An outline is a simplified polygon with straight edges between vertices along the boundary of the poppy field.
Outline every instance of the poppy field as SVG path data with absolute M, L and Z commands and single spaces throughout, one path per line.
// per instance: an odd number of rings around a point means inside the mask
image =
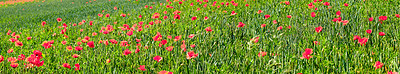
M 344 1 L 328 0 L 29 0 L 30 2 L 0 5 L 1 14 L 0 19 L 0 74 L 17 73 L 104 73 L 108 74 L 112 73 L 155 74 L 219 74 L 254 73 L 258 74 L 273 73 L 306 74 L 324 74 L 328 73 L 339 74 L 345 73 L 358 74 L 397 74 L 400 70 L 400 33 L 400 2 L 396 0 L 348 0 Z

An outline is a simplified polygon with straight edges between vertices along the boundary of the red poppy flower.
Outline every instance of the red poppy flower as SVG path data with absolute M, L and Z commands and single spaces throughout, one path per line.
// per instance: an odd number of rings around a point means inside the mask
M 315 46 L 316 45 L 317 45 L 321 44 L 317 41 L 314 41 Z
M 25 60 L 25 55 L 21 54 L 22 55 L 19 55 L 17 59 L 20 60 Z M 0 62 L 1 62 L 1 61 L 0 60 Z
M 341 11 L 337 11 L 336 14 L 338 16 L 342 15 L 341 14 Z
M 139 15 L 138 18 L 142 18 L 142 15 Z
M 227 6 L 230 5 L 229 1 L 228 3 L 227 1 L 225 5 Z
M 261 24 L 261 28 L 266 27 L 266 24 Z
M 323 5 L 328 6 L 331 4 L 329 2 L 325 2 L 324 4 L 323 2 Z
M 67 42 L 65 40 L 61 42 L 64 46 Z
M 84 39 L 83 39 L 82 38 L 82 42 L 77 42 L 76 43 L 77 45 L 81 45 L 82 43 L 83 42 L 88 40 Z
M 117 44 L 119 42 L 114 39 L 110 39 L 109 41 L 114 44 Z
M 140 50 L 137 45 L 136 48 L 135 53 L 141 52 L 140 51 Z M 147 49 L 147 45 L 145 48 Z
M 61 22 L 63 20 L 61 18 L 57 18 L 57 22 Z
M 37 56 L 41 56 L 42 54 L 42 52 L 38 50 L 34 50 L 33 53 L 33 54 Z
M 331 21 L 339 23 L 342 21 L 341 18 L 342 17 L 337 17 L 339 18 L 335 18 Z
M 80 70 L 80 66 L 78 62 L 76 65 L 75 63 L 75 68 L 76 72 L 78 70 Z
M 387 71 L 389 72 L 386 74 L 400 74 L 397 72 Z M 165 73 L 164 72 L 164 74 L 165 74 Z
M 349 5 L 347 3 L 343 3 L 345 4 L 343 5 L 347 7 Z
M 158 56 L 156 56 L 152 58 L 158 62 L 162 60 L 162 57 Z
M 92 26 L 93 25 L 93 21 L 89 21 L 89 25 Z
M 258 10 L 257 14 L 259 14 L 263 12 L 262 10 Z
M 109 45 L 109 41 L 107 40 L 106 40 L 102 42 L 106 45 Z
M 346 25 L 350 22 L 348 20 L 344 20 L 340 22 L 344 23 L 342 24 L 345 25 Z
M 267 19 L 272 16 L 269 15 L 267 14 L 263 16 L 265 17 L 263 18 Z
M 154 23 L 155 22 L 151 21 L 150 20 L 149 25 L 153 25 Z
M 379 61 L 376 61 L 374 67 L 376 68 L 374 69 L 378 69 L 381 68 L 384 64 Z
M 121 13 L 121 15 L 119 16 L 126 17 L 126 14 Z
M 287 18 L 291 18 L 292 16 L 291 15 L 287 15 Z
M 11 41 L 13 43 L 17 41 L 18 41 L 18 40 L 14 38 L 10 38 L 9 41 Z
M 9 57 L 8 59 L 7 57 L 7 61 L 13 63 L 17 62 L 18 60 L 14 57 Z
M 231 15 L 236 15 L 237 14 L 234 10 L 233 12 L 232 10 Z
M 44 20 L 41 25 L 44 27 L 44 26 L 46 23 Z
M 396 17 L 399 18 L 400 18 L 400 15 L 399 14 L 395 14 Z
M 11 35 L 9 34 L 13 31 L 9 30 L 8 30 L 7 35 Z
M 127 49 L 123 51 L 123 55 L 126 55 L 124 56 L 128 55 L 132 53 L 133 52 L 128 49 Z
M 93 31 L 92 36 L 97 36 L 97 34 L 98 33 L 94 32 Z
M 353 40 L 357 40 L 362 38 L 361 37 L 357 35 L 356 34 L 353 38 Z
M 279 23 L 275 20 L 273 20 L 273 24 L 276 24 Z
M 133 35 L 133 31 L 131 30 L 132 31 L 129 31 L 125 34 L 129 36 Z
M 95 46 L 94 47 L 94 42 L 93 41 L 89 41 L 87 44 L 90 48 L 94 48 Z
M 137 69 L 144 71 L 146 70 L 145 67 L 145 65 L 138 65 L 141 66 Z
M 178 19 L 178 20 L 182 17 L 178 14 L 175 14 L 174 17 L 174 19 Z
M 369 21 L 373 21 L 373 19 L 375 18 L 371 17 L 370 16 Z
M 67 63 L 64 63 L 62 66 L 66 68 L 69 68 L 70 70 L 71 66 Z
M 268 54 L 267 53 L 267 52 L 259 52 L 258 55 L 258 57 L 263 57 Z
M 165 50 L 172 51 L 174 47 L 173 46 L 169 46 L 165 48 L 167 49 Z
M 1 54 L 0 56 L 0 64 L 3 60 L 4 62 L 4 58 Z
M 158 13 L 154 13 L 152 17 L 154 19 L 155 19 L 159 18 L 160 14 Z
M 181 39 L 181 35 L 179 36 L 175 36 L 174 41 L 179 41 Z
M 192 17 L 191 19 L 192 21 L 197 19 L 197 17 Z
M 110 18 L 110 14 L 109 14 L 104 15 L 108 18 L 109 16 Z
M 181 50 L 182 48 L 183 52 L 186 52 L 187 48 L 186 50 L 186 44 L 184 42 L 181 46 Z
M 11 63 L 10 66 L 14 68 L 18 67 L 19 64 L 17 63 Z
M 209 19 L 206 15 L 204 18 L 204 20 L 208 20 Z
M 98 14 L 99 17 L 102 17 L 104 15 L 102 14 Z
M 204 29 L 208 32 L 214 31 L 210 28 L 212 27 L 207 27 Z
M 121 41 L 120 44 L 120 46 L 124 47 L 129 46 L 128 41 Z
M 282 29 L 284 27 L 280 26 L 277 28 L 278 31 Z
M 197 11 L 200 11 L 200 8 L 197 8 Z
M 319 26 L 320 27 L 316 27 L 315 30 L 317 33 L 321 33 L 319 32 L 322 31 L 323 27 Z
M 79 46 L 76 46 L 75 49 L 77 51 L 81 51 L 83 48 Z
M 41 61 L 39 60 L 43 57 L 41 55 L 43 54 L 38 50 L 34 50 L 32 55 L 25 60 L 27 61 L 31 64 L 35 65 L 35 66 L 39 67 L 43 65 L 44 61 Z
M 136 42 L 140 42 L 142 40 L 140 39 L 136 39 L 135 38 Z
M 17 39 L 20 38 L 20 35 L 14 35 L 13 37 Z
M 167 40 L 163 40 L 159 43 L 159 47 L 161 47 L 161 46 L 166 44 L 167 42 Z
M 106 61 L 106 63 L 110 63 L 111 62 L 108 58 Z
M 311 9 L 315 7 L 315 4 L 314 6 L 312 2 L 308 4 L 308 8 Z
M 365 46 L 368 40 L 369 39 L 365 37 L 363 38 L 358 39 L 358 43 L 363 46 L 364 44 Z
M 191 34 L 187 37 L 192 38 L 196 35 L 192 34 Z
M 23 46 L 23 43 L 19 41 L 16 41 L 15 44 L 15 46 Z
M 191 51 L 187 53 L 187 59 L 196 58 L 198 56 L 198 52 L 197 54 L 195 53 L 194 52 L 194 51 Z
M 382 25 L 382 21 L 383 21 L 387 20 L 387 16 L 381 16 L 380 15 L 379 20 L 381 23 Z
M 249 40 L 253 42 L 253 43 L 257 43 L 259 41 L 259 37 L 256 37 Z
M 309 55 L 313 53 L 313 49 L 307 48 L 306 47 L 305 52 L 303 52 L 303 57 L 302 55 L 301 59 L 305 59 L 304 58 L 308 60 L 309 59 L 313 57 Z
M 237 26 L 238 28 L 246 26 L 245 25 L 245 24 L 241 22 L 239 22 L 239 24 Z
M 179 1 L 178 4 L 182 4 L 182 1 Z
M 383 32 L 379 32 L 380 37 L 381 36 L 384 36 L 386 34 Z
M 290 2 L 289 1 L 285 1 L 283 2 L 287 5 L 290 5 Z M 281 3 L 282 3 L 282 2 L 281 1 Z
M 162 35 L 158 32 L 157 31 L 157 35 L 153 37 L 153 40 L 156 41 L 160 41 L 162 39 Z
M 12 48 L 8 50 L 7 53 L 12 53 L 14 50 Z
M 117 10 L 117 7 L 114 7 L 114 10 Z
M 75 54 L 74 53 L 72 57 L 75 58 L 77 58 L 81 55 Z
M 193 44 L 191 45 L 189 46 L 193 48 L 197 45 Z
M 315 12 L 312 12 L 311 15 L 311 17 L 315 17 L 316 16 Z
M 372 32 L 372 31 L 373 30 L 369 29 L 365 31 L 369 34 L 373 33 Z
M 63 26 L 65 31 L 66 29 L 65 28 L 69 26 L 65 23 L 61 24 L 63 25 L 62 28 Z
M 13 36 L 13 38 L 16 34 L 14 31 L 11 36 Z
M 171 72 L 163 70 L 163 71 L 158 72 L 158 74 L 173 74 L 173 72 Z

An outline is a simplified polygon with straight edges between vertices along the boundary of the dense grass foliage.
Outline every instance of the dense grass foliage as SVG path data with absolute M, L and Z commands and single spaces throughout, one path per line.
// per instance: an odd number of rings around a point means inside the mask
M 394 0 L 381 1 L 377 0 L 358 1 L 354 0 L 343 1 L 323 0 L 291 0 L 287 1 L 275 0 L 218 0 L 158 1 L 98 0 L 86 4 L 87 0 L 63 0 L 62 2 L 58 1 L 38 2 L 27 4 L 4 7 L 0 8 L 6 16 L 0 16 L 2 25 L 0 35 L 0 55 L 4 57 L 4 61 L 0 62 L 0 73 L 156 73 L 168 71 L 175 73 L 296 73 L 312 74 L 317 73 L 390 73 L 400 71 L 399 50 L 399 35 L 400 9 L 399 2 Z M 17 61 L 13 61 L 13 57 L 19 59 L 21 54 L 27 56 Z M 41 61 L 32 61 L 27 58 L 33 58 Z
M 11 5 L 0 7 L 0 10 L 2 10 L 1 14 L 3 14 L 0 18 L 0 24 L 2 24 L 1 28 L 3 28 L 0 32 L 5 32 L 10 29 L 23 30 L 27 28 L 37 28 L 41 25 L 31 25 L 34 24 L 39 24 L 43 21 L 51 22 L 55 22 L 57 21 L 53 19 L 59 18 L 62 18 L 67 21 L 74 22 L 78 22 L 82 20 L 82 18 L 86 18 L 91 15 L 95 15 L 105 10 L 104 12 L 111 13 L 118 12 L 139 11 L 143 8 L 138 8 L 155 1 L 150 0 L 135 2 L 137 1 L 118 0 L 114 0 L 110 1 L 106 0 L 95 0 L 97 1 L 89 0 L 46 0 L 44 1 L 42 0 L 38 2 L 32 2 L 34 3 L 27 2 L 23 4 L 19 3 Z M 112 11 L 113 7 L 122 7 L 126 10 Z

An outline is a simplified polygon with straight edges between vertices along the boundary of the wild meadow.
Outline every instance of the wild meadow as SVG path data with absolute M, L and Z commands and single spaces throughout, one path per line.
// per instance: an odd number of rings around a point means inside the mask
M 96 73 L 109 74 L 114 73 L 145 74 L 173 74 L 238 74 L 254 74 L 278 73 L 299 74 L 387 74 L 397 74 L 400 70 L 400 29 L 400 1 L 394 0 L 346 0 L 342 1 L 334 0 L 35 0 L 30 2 L 7 4 L 0 5 L 0 73 L 4 74 L 17 73 L 76 73 L 89 74 Z M 9 0 L 0 0 L 4 2 Z

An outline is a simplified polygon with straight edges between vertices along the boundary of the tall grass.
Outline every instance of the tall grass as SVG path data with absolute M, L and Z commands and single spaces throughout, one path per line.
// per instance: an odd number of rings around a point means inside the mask
M 400 72 L 399 49 L 399 33 L 399 19 L 393 15 L 400 14 L 398 1 L 390 0 L 385 1 L 375 0 L 360 1 L 356 0 L 338 1 L 333 0 L 313 3 L 318 10 L 308 8 L 307 4 L 314 0 L 289 0 L 289 6 L 280 0 L 242 1 L 244 0 L 235 1 L 238 5 L 221 5 L 220 2 L 232 2 L 223 0 L 212 0 L 200 4 L 194 0 L 184 1 L 180 4 L 171 0 L 171 4 L 163 1 L 133 1 L 119 0 L 115 1 L 99 0 L 92 2 L 94 4 L 87 4 L 83 1 L 64 0 L 63 2 L 53 1 L 14 6 L 0 9 L 10 9 L 5 11 L 14 15 L 1 16 L 2 26 L 0 32 L 1 55 L 5 57 L 16 57 L 21 54 L 29 55 L 34 50 L 39 50 L 43 52 L 44 66 L 26 69 L 23 64 L 26 61 L 17 61 L 20 65 L 16 68 L 10 67 L 11 62 L 4 61 L 0 63 L 0 73 L 157 73 L 164 70 L 176 73 L 303 73 L 307 74 L 322 73 L 386 73 L 390 71 Z M 124 23 L 131 27 L 140 22 L 144 22 L 142 31 L 135 32 L 140 28 L 136 26 L 132 36 L 125 35 L 129 30 L 120 30 Z M 8 40 L 15 37 L 6 34 L 8 29 L 22 37 L 18 39 L 25 45 L 18 47 Z M 98 42 L 113 39 L 119 41 L 128 41 L 131 46 L 123 47 L 119 43 L 107 45 Z M 77 45 L 85 36 L 89 36 L 91 41 L 95 41 L 95 48 L 90 48 L 84 43 Z M 77 71 L 63 67 L 62 63 L 68 63 L 72 66 L 78 62 L 81 66 L 81 70 Z M 301 59 L 306 48 L 313 48 L 312 59 Z M 353 39 L 355 35 L 368 38 L 368 42 L 363 46 Z M 167 44 L 159 47 L 160 41 L 154 41 L 153 38 L 159 32 L 162 36 L 162 40 L 168 40 Z M 105 27 L 110 24 L 115 30 L 107 34 L 100 33 L 101 27 Z M 67 51 L 66 46 L 83 46 L 83 51 Z M 350 21 L 346 26 L 331 20 L 339 17 Z M 43 41 L 51 41 L 55 41 L 51 48 L 45 49 L 42 45 Z M 187 59 L 187 54 L 190 50 L 200 55 L 195 58 Z M 50 13 L 32 12 L 28 10 L 48 8 Z M 377 60 L 384 64 L 382 68 L 375 69 L 374 65 Z M 174 18 L 173 11 L 181 11 L 179 20 Z M 60 28 L 64 22 L 68 25 L 65 34 L 59 34 L 65 28 Z M 389 16 L 382 24 L 378 20 L 378 16 Z M 126 56 L 122 54 L 126 48 L 133 52 Z M 154 55 L 164 58 L 159 62 L 153 60 Z M 149 25 L 150 21 L 161 20 L 160 24 Z M 160 13 L 160 18 L 155 19 L 151 18 L 154 13 Z M 185 53 L 181 48 L 184 39 L 187 51 Z M 77 24 L 83 20 L 87 21 L 83 25 L 71 26 L 75 23 Z M 25 8 L 26 11 L 12 13 L 16 9 Z M 318 33 L 314 29 L 319 26 L 323 27 L 322 31 Z M 266 56 L 258 57 L 259 52 L 267 52 Z M 139 70 L 139 65 L 145 65 L 146 71 Z M 255 43 L 250 40 L 259 36 L 259 41 Z M 243 27 L 237 27 L 240 21 L 247 25 Z M 174 47 L 172 51 L 165 50 L 169 45 Z M 181 35 L 182 39 L 174 41 L 174 37 Z M 72 54 L 79 54 L 80 58 L 72 58 Z M 48 22 L 44 27 L 40 26 L 42 21 Z M 311 12 L 315 12 L 317 17 L 310 17 Z M 209 32 L 204 29 L 209 26 L 213 31 Z M 55 18 L 63 18 L 62 22 L 57 22 Z M 385 36 L 379 36 L 378 32 L 385 32 Z M 7 53 L 7 49 L 14 49 L 13 53 Z M 341 16 L 336 16 L 336 11 L 341 11 Z M 365 33 L 369 29 L 373 29 L 371 34 Z M 137 46 L 141 51 L 134 54 Z M 263 17 L 267 14 L 272 16 L 267 19 Z M 325 2 L 330 2 L 329 6 L 322 5 Z M 373 21 L 368 21 L 368 17 L 374 17 Z M 32 7 L 40 3 L 42 7 Z M 153 7 L 153 9 L 145 8 L 145 5 Z M 236 11 L 237 15 L 231 15 L 232 11 Z M 194 38 L 189 38 L 189 34 L 194 34 Z M 92 37 L 93 31 L 99 34 Z M 61 41 L 67 41 L 66 45 L 61 44 Z M 165 8 L 168 4 L 174 8 Z M 89 26 L 89 21 L 93 21 L 93 25 Z M 217 1 L 216 6 L 212 6 L 214 1 Z M 140 43 L 135 41 L 135 39 L 141 39 Z M 273 20 L 277 20 L 277 24 L 273 24 Z M 26 37 L 34 37 L 27 41 Z M 261 24 L 266 24 L 266 27 L 261 27 Z M 106 63 L 107 58 L 112 62 Z M 343 6 L 344 2 L 350 6 Z M 258 14 L 259 9 L 264 12 Z M 126 13 L 126 17 L 119 16 Z M 96 16 L 103 13 L 102 17 Z M 197 16 L 196 20 L 190 19 Z M 282 29 L 276 30 L 281 25 Z M 110 13 L 110 17 L 104 17 Z M 162 19 L 165 15 L 168 19 Z M 314 40 L 320 43 L 314 44 Z M 119 8 L 115 11 L 113 7 Z M 166 37 L 171 35 L 172 39 Z M 74 1 L 76 5 L 70 3 Z M 207 7 L 202 6 L 207 3 Z M 140 14 L 143 18 L 138 18 Z M 291 18 L 286 17 L 291 14 Z M 66 34 L 68 38 L 63 38 Z M 203 19 L 207 16 L 208 20 Z M 193 49 L 192 44 L 196 45 Z M 148 28 L 144 28 L 147 24 Z

